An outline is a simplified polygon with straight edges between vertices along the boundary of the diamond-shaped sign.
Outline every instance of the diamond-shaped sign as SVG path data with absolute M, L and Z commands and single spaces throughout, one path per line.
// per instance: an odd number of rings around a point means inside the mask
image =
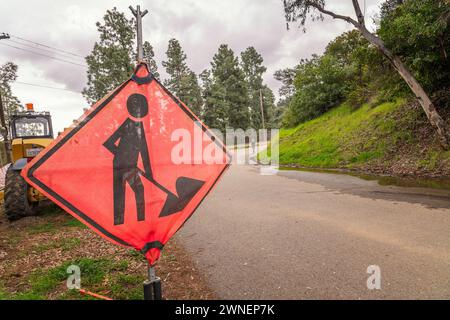
M 193 213 L 229 165 L 231 158 L 223 144 L 188 108 L 152 77 L 145 64 L 140 64 L 131 78 L 88 110 L 75 127 L 62 134 L 22 170 L 22 175 L 29 183 L 72 215 L 101 235 L 112 242 L 136 248 L 144 253 L 151 264 L 156 262 L 164 245 Z

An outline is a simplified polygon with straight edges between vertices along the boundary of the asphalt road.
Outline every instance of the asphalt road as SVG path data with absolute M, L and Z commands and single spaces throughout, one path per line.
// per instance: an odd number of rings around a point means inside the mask
M 375 181 L 368 181 L 345 175 L 290 171 L 272 175 L 260 175 L 257 166 L 236 166 L 231 167 L 217 186 L 177 236 L 185 246 L 199 269 L 205 274 L 208 282 L 221 299 L 406 299 L 450 298 L 450 191 L 382 186 Z M 381 290 L 368 290 L 366 283 L 369 276 L 366 269 L 371 265 L 379 266 L 381 273 Z

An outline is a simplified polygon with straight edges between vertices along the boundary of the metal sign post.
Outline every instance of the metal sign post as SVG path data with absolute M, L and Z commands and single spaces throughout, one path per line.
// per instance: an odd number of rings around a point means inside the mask
M 144 289 L 144 300 L 161 300 L 162 298 L 161 282 L 160 278 L 156 277 L 155 267 L 148 264 L 148 279 L 144 281 L 143 285 Z M 142 29 L 142 18 L 148 13 L 148 9 L 141 12 L 139 4 L 135 10 L 131 5 L 129 8 L 135 17 L 136 18 L 137 40 L 137 64 L 143 61 L 143 52 Z
M 156 278 L 155 269 L 155 268 L 149 264 L 148 267 L 148 279 L 144 281 L 144 300 L 162 300 L 161 278 L 157 277 Z

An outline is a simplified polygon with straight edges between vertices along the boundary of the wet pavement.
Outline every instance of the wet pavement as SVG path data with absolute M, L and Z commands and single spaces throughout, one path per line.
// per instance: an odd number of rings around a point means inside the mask
M 259 167 L 233 165 L 177 236 L 189 251 L 198 268 L 205 274 L 211 286 L 221 298 L 280 299 L 407 299 L 450 298 L 450 191 L 424 188 L 409 188 L 379 185 L 377 181 L 370 181 L 347 175 L 298 171 L 281 171 L 276 175 L 260 175 Z M 369 276 L 366 269 L 372 265 L 378 266 L 381 271 L 381 290 L 369 290 L 366 283 Z

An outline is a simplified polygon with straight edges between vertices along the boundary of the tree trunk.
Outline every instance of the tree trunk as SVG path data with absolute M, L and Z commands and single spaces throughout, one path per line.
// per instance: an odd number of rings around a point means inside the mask
M 437 111 L 434 105 L 423 88 L 399 57 L 394 55 L 385 45 L 383 41 L 378 37 L 369 32 L 364 25 L 356 25 L 366 39 L 377 47 L 382 53 L 392 64 L 399 74 L 403 78 L 417 98 L 420 104 L 427 116 L 431 124 L 436 130 L 442 147 L 447 150 L 450 148 L 450 132 L 448 127 Z
M 5 117 L 3 103 L 1 92 L 1 87 L 0 90 L 0 126 L 1 126 L 0 130 L 3 137 L 5 154 L 6 154 L 7 163 L 11 163 L 12 161 L 10 150 L 10 144 L 8 138 L 8 129 L 7 129 Z

